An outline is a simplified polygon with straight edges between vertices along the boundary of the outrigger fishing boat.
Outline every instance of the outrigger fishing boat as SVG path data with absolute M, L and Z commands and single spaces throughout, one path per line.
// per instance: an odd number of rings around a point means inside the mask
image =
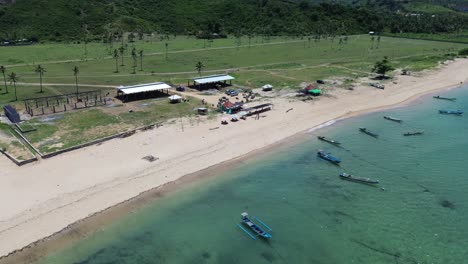
M 363 127 L 359 128 L 360 131 L 375 138 L 379 137 L 378 136 L 378 134 L 376 134 L 368 130 L 366 129 L 368 128 L 364 128 Z
M 407 132 L 402 135 L 406 136 L 409 136 L 420 135 L 424 134 L 424 131 L 414 131 L 410 132 Z
M 341 144 L 341 143 L 332 139 L 327 138 L 323 136 L 318 136 L 318 139 L 329 143 L 337 146 Z
M 401 123 L 403 121 L 400 119 L 388 116 L 384 116 L 384 120 L 385 119 L 392 121 Z
M 328 154 L 323 151 L 324 150 L 319 150 L 317 154 L 319 157 L 325 160 L 330 161 L 330 162 L 335 164 L 337 165 L 342 161 L 339 158 L 335 157 L 328 153 Z
M 244 211 L 241 215 L 242 223 L 246 226 L 250 228 L 254 233 L 254 235 L 242 226 L 239 224 L 236 225 L 242 230 L 250 237 L 255 240 L 256 240 L 255 236 L 259 236 L 264 238 L 267 239 L 272 238 L 272 235 L 267 232 L 261 227 L 253 222 L 249 217 L 248 213 Z M 269 232 L 273 231 L 269 226 L 259 219 L 255 217 L 253 217 L 253 218 L 266 228 Z
M 361 183 L 370 184 L 378 184 L 379 182 L 379 180 L 373 180 L 369 178 L 366 178 L 356 177 L 350 174 L 344 173 L 342 173 L 339 175 L 341 179 L 357 182 Z
M 457 99 L 455 98 L 443 97 L 438 95 L 437 96 L 433 96 L 433 98 L 438 99 L 445 100 L 454 101 Z
M 442 114 L 460 115 L 461 115 L 465 112 L 458 110 L 439 110 L 439 113 Z

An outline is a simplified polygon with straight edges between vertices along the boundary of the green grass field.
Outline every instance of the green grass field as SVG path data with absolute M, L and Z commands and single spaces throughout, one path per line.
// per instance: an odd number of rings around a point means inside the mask
M 395 67 L 408 69 L 415 71 L 431 68 L 468 45 L 464 44 L 388 37 L 382 37 L 379 42 L 366 35 L 350 36 L 346 44 L 340 44 L 339 38 L 319 40 L 276 38 L 267 41 L 259 38 L 252 39 L 250 47 L 247 39 L 242 39 L 240 45 L 236 38 L 217 40 L 210 44 L 203 41 L 181 37 L 169 40 L 169 52 L 166 58 L 164 41 L 142 41 L 129 45 L 145 51 L 143 70 L 131 75 L 131 57 L 124 57 L 125 67 L 119 67 L 119 73 L 115 73 L 115 60 L 109 57 L 106 45 L 97 43 L 88 44 L 88 55 L 85 61 L 83 45 L 61 44 L 45 44 L 21 47 L 0 47 L 0 65 L 6 65 L 8 73 L 14 70 L 20 77 L 17 91 L 19 101 L 15 102 L 18 109 L 23 109 L 22 99 L 69 93 L 75 92 L 72 68 L 76 65 L 80 70 L 79 79 L 80 91 L 86 91 L 100 89 L 105 93 L 114 89 L 102 87 L 90 87 L 85 85 L 105 85 L 114 86 L 163 81 L 175 84 L 187 84 L 187 79 L 198 75 L 194 65 L 200 60 L 206 66 L 201 75 L 207 75 L 228 72 L 236 77 L 235 83 L 252 88 L 258 87 L 266 83 L 274 85 L 276 89 L 287 88 L 297 88 L 302 83 L 312 82 L 316 80 L 343 77 L 351 80 L 368 75 L 376 61 L 388 56 Z M 140 126 L 183 116 L 193 116 L 193 109 L 201 103 L 193 98 L 187 103 L 172 105 L 165 100 L 151 100 L 126 104 L 119 104 L 92 109 L 56 114 L 52 120 L 37 116 L 25 124 L 38 129 L 25 135 L 42 152 L 46 153 L 80 144 Z M 38 61 L 47 69 L 44 78 L 44 93 L 39 93 L 38 76 L 34 71 L 34 65 Z M 4 87 L 0 81 L 0 105 L 11 103 L 14 99 L 13 86 L 9 86 L 10 94 L 4 94 Z M 8 148 L 14 148 L 13 144 L 8 144 Z
M 39 83 L 39 77 L 34 71 L 33 62 L 41 61 L 46 70 L 43 83 L 74 84 L 72 68 L 76 65 L 80 68 L 79 83 L 86 84 L 111 85 L 115 86 L 160 81 L 164 81 L 176 84 L 185 84 L 188 78 L 198 76 L 194 66 L 199 60 L 206 66 L 201 74 L 205 75 L 226 72 L 232 72 L 237 78 L 236 83 L 257 88 L 267 82 L 280 86 L 296 87 L 299 83 L 316 79 L 337 76 L 361 75 L 365 72 L 370 72 L 374 62 L 387 55 L 396 66 L 419 69 L 435 66 L 434 57 L 444 61 L 444 54 L 454 53 L 468 45 L 455 43 L 384 37 L 379 41 L 371 41 L 371 37 L 366 35 L 350 36 L 348 43 L 340 45 L 338 38 L 322 40 L 318 42 L 298 39 L 275 38 L 268 41 L 260 39 L 252 39 L 250 48 L 247 39 L 242 39 L 242 46 L 237 46 L 236 39 L 215 40 L 210 47 L 203 48 L 203 40 L 191 39 L 180 37 L 169 41 L 169 51 L 167 60 L 164 50 L 164 42 L 158 41 L 153 43 L 141 41 L 133 44 L 138 50 L 143 49 L 147 55 L 143 57 L 144 71 L 137 71 L 137 74 L 132 74 L 131 57 L 124 57 L 125 67 L 119 67 L 119 73 L 115 73 L 115 60 L 107 57 L 106 45 L 97 43 L 88 44 L 89 60 L 83 61 L 83 45 L 49 44 L 20 47 L 4 47 L 0 53 L 0 65 L 7 65 L 7 72 L 15 71 L 23 83 Z M 18 84 L 18 99 L 38 96 L 39 87 L 34 87 Z M 72 90 L 72 87 L 55 87 L 46 87 L 47 94 L 60 94 Z M 0 95 L 0 104 L 11 101 L 12 93 L 8 95 Z M 345 70 L 341 66 L 357 64 L 361 66 L 357 72 L 353 66 Z M 17 63 L 25 63 L 28 65 L 8 66 L 13 59 Z M 79 60 L 72 62 L 55 62 L 61 60 L 75 60 Z M 421 61 L 428 61 L 426 66 L 421 68 Z

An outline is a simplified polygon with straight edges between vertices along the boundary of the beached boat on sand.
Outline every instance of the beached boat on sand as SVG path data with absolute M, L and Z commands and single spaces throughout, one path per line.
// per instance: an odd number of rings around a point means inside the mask
M 378 134 L 376 134 L 368 130 L 366 129 L 368 128 L 364 128 L 362 127 L 358 129 L 360 130 L 360 131 L 366 134 L 375 138 L 379 137 L 378 136 Z
M 361 183 L 370 184 L 378 184 L 379 182 L 379 180 L 373 180 L 369 178 L 363 178 L 354 176 L 350 174 L 344 173 L 342 173 L 339 175 L 341 179 L 357 182 Z
M 458 115 L 462 115 L 464 112 L 460 110 L 439 110 L 439 113 L 442 114 Z
M 388 116 L 384 116 L 384 120 L 385 119 L 392 121 L 401 123 L 403 121 L 400 119 Z
M 324 137 L 325 136 L 318 136 L 317 138 L 320 140 L 327 142 L 334 145 L 338 145 L 337 146 L 341 144 L 341 143 L 332 139 Z
M 433 96 L 433 98 L 438 99 L 445 100 L 454 101 L 457 99 L 455 98 L 443 97 L 438 95 L 437 96 Z
M 402 135 L 406 136 L 420 135 L 424 134 L 424 131 L 410 131 L 412 132 L 407 132 Z
M 319 150 L 317 154 L 320 158 L 321 158 L 337 165 L 342 161 L 339 158 L 335 157 L 328 153 L 326 153 L 322 150 Z

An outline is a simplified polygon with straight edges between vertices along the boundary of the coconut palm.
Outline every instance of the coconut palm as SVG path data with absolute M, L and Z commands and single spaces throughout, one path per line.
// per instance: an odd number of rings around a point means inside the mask
M 201 77 L 201 72 L 205 66 L 200 60 L 196 65 L 196 67 L 195 65 L 197 72 L 198 70 L 198 72 Z
M 136 74 L 137 60 L 137 53 L 135 48 L 133 48 L 131 53 L 133 61 L 133 70 L 132 74 Z
M 119 51 L 121 59 L 121 66 L 124 66 L 124 53 L 125 49 L 124 46 L 121 46 L 119 49 Z
M 2 64 L 0 67 L 0 71 L 2 72 L 4 80 L 5 90 L 6 88 L 5 93 L 8 93 L 8 89 L 6 76 L 5 74 L 6 70 L 6 66 L 5 68 Z
M 9 80 L 11 85 L 11 82 L 14 86 L 15 96 L 15 101 L 17 101 L 18 100 L 17 95 L 17 93 L 16 84 L 19 79 L 17 75 L 15 75 L 17 74 L 13 72 L 8 75 L 8 82 Z
M 113 57 L 116 61 L 116 71 L 114 72 L 118 73 L 119 71 L 118 64 L 118 60 L 120 56 L 119 57 L 119 53 L 117 49 L 115 49 L 114 52 Z
M 140 59 L 140 71 L 143 71 L 143 50 L 141 50 L 139 51 Z
M 43 68 L 40 64 L 35 68 L 35 72 L 39 74 L 40 80 L 40 93 L 43 93 L 43 87 L 42 82 L 43 76 L 46 71 L 44 67 Z
M 76 91 L 77 96 L 78 94 L 78 81 L 79 69 L 76 65 L 73 69 L 73 72 L 75 77 Z
M 166 41 L 165 46 L 165 52 L 166 50 L 165 54 L 165 58 L 167 61 L 168 55 L 168 47 L 169 45 Z

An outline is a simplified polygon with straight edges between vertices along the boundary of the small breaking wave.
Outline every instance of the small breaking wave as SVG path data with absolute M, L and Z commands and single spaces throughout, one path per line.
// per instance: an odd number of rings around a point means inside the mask
M 331 120 L 314 127 L 308 130 L 307 133 L 310 133 L 319 129 L 330 126 L 336 123 L 339 120 L 334 120 L 336 119 L 332 120 Z

